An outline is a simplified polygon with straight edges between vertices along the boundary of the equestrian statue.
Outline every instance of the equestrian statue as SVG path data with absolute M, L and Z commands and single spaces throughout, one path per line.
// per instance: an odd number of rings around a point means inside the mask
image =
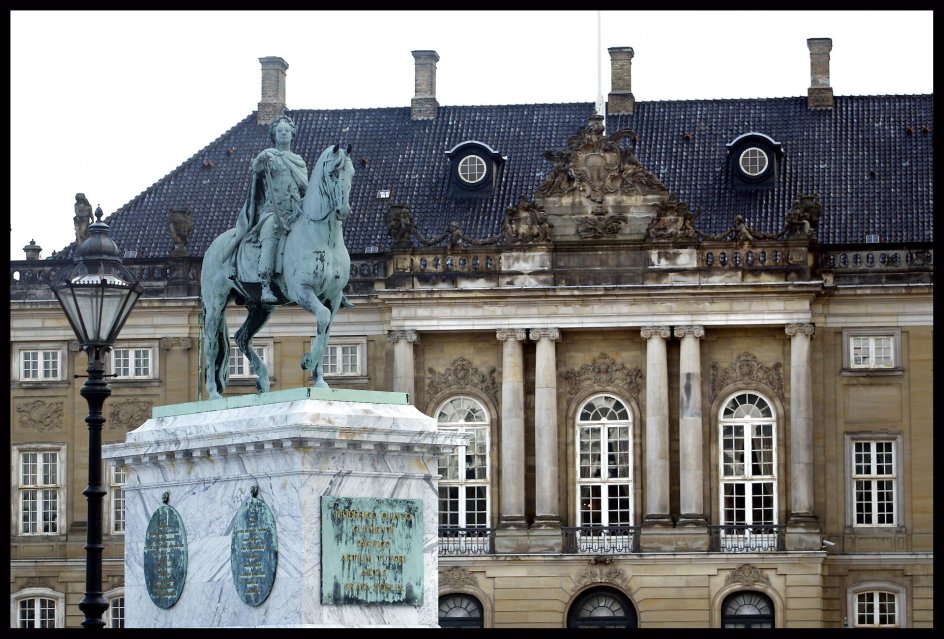
M 342 293 L 350 277 L 350 257 L 343 238 L 342 222 L 352 213 L 349 198 L 354 171 L 350 145 L 345 149 L 337 144 L 324 149 L 308 177 L 305 161 L 289 149 L 297 128 L 290 117 L 282 115 L 269 125 L 274 147 L 263 150 L 252 161 L 249 193 L 234 227 L 217 236 L 205 252 L 201 276 L 201 293 L 204 316 L 205 352 L 205 384 L 210 399 L 219 399 L 228 382 L 230 349 L 224 309 L 232 299 L 246 306 L 249 315 L 234 336 L 238 350 L 248 358 L 257 377 L 257 392 L 269 392 L 268 368 L 252 347 L 253 336 L 261 329 L 277 306 L 297 304 L 315 315 L 317 324 L 312 349 L 301 359 L 302 370 L 312 370 L 315 387 L 326 388 L 322 363 L 334 317 L 340 307 L 354 307 Z

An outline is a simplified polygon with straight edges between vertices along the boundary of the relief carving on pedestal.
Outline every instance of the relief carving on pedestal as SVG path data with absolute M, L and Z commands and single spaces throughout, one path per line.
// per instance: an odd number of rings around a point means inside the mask
M 39 432 L 63 430 L 63 401 L 49 401 L 37 399 L 36 400 L 20 401 L 17 405 L 17 412 L 19 416 L 18 425 L 21 429 L 35 430 Z
M 497 406 L 499 388 L 496 378 L 496 367 L 490 367 L 486 372 L 482 372 L 471 364 L 470 360 L 460 357 L 454 360 L 451 366 L 441 373 L 432 368 L 428 368 L 429 378 L 427 384 L 427 393 L 429 397 L 433 397 L 445 389 L 468 387 L 475 388 L 485 393 Z
M 728 385 L 747 381 L 760 383 L 770 388 L 782 399 L 784 398 L 783 391 L 782 363 L 778 363 L 768 366 L 762 363 L 752 354 L 747 351 L 738 356 L 730 366 L 723 367 L 717 362 L 711 363 L 711 402 L 715 399 L 720 391 Z
M 571 369 L 565 371 L 563 375 L 568 385 L 568 392 L 570 396 L 574 396 L 582 389 L 588 386 L 616 386 L 628 390 L 634 397 L 638 398 L 642 386 L 643 374 L 640 368 L 631 369 L 622 364 L 617 364 L 609 355 L 601 354 L 590 364 L 586 364 L 575 370 Z
M 115 400 L 110 403 L 110 409 L 107 423 L 110 430 L 128 431 L 137 428 L 150 418 L 153 405 L 152 399 L 124 398 Z

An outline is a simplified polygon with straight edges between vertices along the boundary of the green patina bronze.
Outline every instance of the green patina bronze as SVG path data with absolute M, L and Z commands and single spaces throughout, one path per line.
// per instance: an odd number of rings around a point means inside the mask
M 343 238 L 342 222 L 352 213 L 349 198 L 354 171 L 350 145 L 345 150 L 338 145 L 324 149 L 307 180 L 304 160 L 289 149 L 296 129 L 291 119 L 284 115 L 273 122 L 270 131 L 275 146 L 258 154 L 251 164 L 249 194 L 233 228 L 219 235 L 205 251 L 201 276 L 201 291 L 204 314 L 205 350 L 205 383 L 210 400 L 219 399 L 229 380 L 229 336 L 224 314 L 226 305 L 234 299 L 246 306 L 249 314 L 234 338 L 239 349 L 250 361 L 257 376 L 257 391 L 269 392 L 268 368 L 251 346 L 253 336 L 262 328 L 277 305 L 297 304 L 316 316 L 316 328 L 312 348 L 301 360 L 301 369 L 313 371 L 314 387 L 328 388 L 323 375 L 322 362 L 334 317 L 341 306 L 353 306 L 342 293 L 350 275 L 350 257 Z
M 322 604 L 398 604 L 421 605 L 423 601 L 423 500 L 322 496 L 321 501 L 322 533 L 321 538 L 321 571 L 322 577 L 321 600 Z
M 154 604 L 163 609 L 168 609 L 175 605 L 182 593 L 186 580 L 188 561 L 188 551 L 186 533 L 182 520 L 176 510 L 168 505 L 169 493 L 165 492 L 162 497 L 163 504 L 151 516 L 146 533 L 144 549 L 144 574 L 147 591 Z
M 264 602 L 271 592 L 275 580 L 278 561 L 278 540 L 275 519 L 267 504 L 257 498 L 259 486 L 252 486 L 250 499 L 241 506 L 233 521 L 231 540 L 231 570 L 235 587 L 240 599 L 248 605 L 257 606 Z

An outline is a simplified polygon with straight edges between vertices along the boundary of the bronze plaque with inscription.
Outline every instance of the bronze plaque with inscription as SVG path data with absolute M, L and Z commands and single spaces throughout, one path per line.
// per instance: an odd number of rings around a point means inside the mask
M 231 539 L 231 568 L 234 584 L 239 597 L 248 605 L 256 606 L 260 604 L 269 596 L 275 580 L 278 558 L 278 544 L 275 520 L 267 504 L 256 498 L 256 492 L 254 488 L 253 495 L 239 510 L 234 518 Z
M 144 549 L 144 573 L 147 590 L 152 601 L 160 608 L 167 609 L 175 605 L 182 593 L 186 580 L 188 557 L 186 533 L 182 520 L 176 510 L 164 502 L 151 516 L 146 533 Z
M 322 579 L 321 602 L 325 604 L 400 604 L 421 605 L 423 600 L 423 500 L 323 496 L 321 503 L 322 531 Z

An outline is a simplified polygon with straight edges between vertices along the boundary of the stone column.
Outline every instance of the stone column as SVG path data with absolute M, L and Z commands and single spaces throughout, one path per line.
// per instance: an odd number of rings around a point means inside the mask
M 534 528 L 559 528 L 561 524 L 559 510 L 557 398 L 557 371 L 555 342 L 560 341 L 560 331 L 556 328 L 531 329 L 529 336 L 536 344 L 535 403 L 535 484 L 536 507 Z
M 415 370 L 413 345 L 419 341 L 419 336 L 416 330 L 390 330 L 387 335 L 387 340 L 394 343 L 394 357 L 393 390 L 408 393 L 410 403 L 415 404 Z
M 813 519 L 813 480 L 812 385 L 810 363 L 810 339 L 814 332 L 814 325 L 805 323 L 788 324 L 785 329 L 791 340 L 790 401 L 791 425 L 790 454 L 791 458 L 790 479 L 791 506 L 790 519 Z
M 669 502 L 670 479 L 669 468 L 668 388 L 666 352 L 666 339 L 671 335 L 667 326 L 649 326 L 641 328 L 641 337 L 647 340 L 646 413 L 646 454 L 645 463 L 646 475 L 645 486 L 646 490 L 645 517 L 644 524 L 655 525 L 671 525 Z
M 526 528 L 525 509 L 525 448 L 524 425 L 524 386 L 522 342 L 527 337 L 525 329 L 503 329 L 497 331 L 496 336 L 503 344 L 502 376 L 501 437 L 501 496 L 499 528 Z
M 701 385 L 700 339 L 704 336 L 703 326 L 679 326 L 674 329 L 675 337 L 680 338 L 679 395 L 680 513 L 679 524 L 693 526 L 706 525 L 703 501 L 703 460 Z

